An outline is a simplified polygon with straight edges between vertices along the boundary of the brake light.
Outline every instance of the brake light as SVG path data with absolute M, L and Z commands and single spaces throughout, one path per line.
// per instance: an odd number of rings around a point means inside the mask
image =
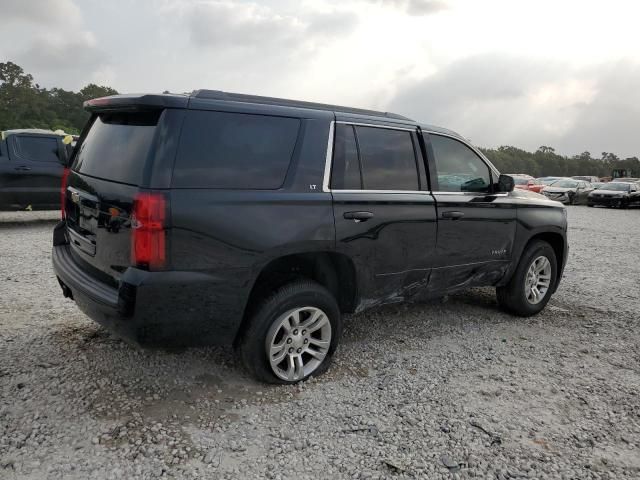
M 66 216 L 65 211 L 66 196 L 66 192 L 68 180 L 70 169 L 65 167 L 64 169 L 61 181 L 61 190 L 60 194 L 61 196 L 61 219 L 64 220 Z
M 164 266 L 166 261 L 165 221 L 166 215 L 166 201 L 164 195 L 156 193 L 139 193 L 134 200 L 133 211 L 131 223 L 132 227 L 132 246 L 131 250 L 132 264 L 143 268 L 154 269 Z

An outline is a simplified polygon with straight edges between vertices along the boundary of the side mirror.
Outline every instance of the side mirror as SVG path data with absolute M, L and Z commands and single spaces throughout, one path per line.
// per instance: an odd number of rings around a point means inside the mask
M 500 174 L 498 181 L 498 192 L 506 192 L 506 193 L 514 191 L 515 184 L 514 180 L 511 176 Z

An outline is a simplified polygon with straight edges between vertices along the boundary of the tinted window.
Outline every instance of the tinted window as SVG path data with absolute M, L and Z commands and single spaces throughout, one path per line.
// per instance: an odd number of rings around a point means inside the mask
M 338 189 L 361 189 L 360 169 L 358 157 L 358 152 L 353 127 L 352 125 L 336 124 L 333 161 L 331 177 L 331 188 Z
M 357 126 L 356 130 L 362 168 L 363 188 L 369 190 L 419 190 L 417 168 L 411 133 L 407 131 Z
M 244 189 L 278 189 L 283 183 L 295 146 L 300 124 L 299 119 L 257 115 L 202 111 L 190 111 L 187 116 L 182 130 L 177 163 L 174 173 L 173 187 L 190 187 Z
M 117 113 L 103 114 L 96 118 L 84 140 L 77 151 L 74 163 L 73 169 L 83 174 L 127 184 L 138 185 L 142 182 L 143 171 L 151 146 L 159 113 Z
M 59 162 L 58 153 L 58 143 L 55 138 L 39 137 L 17 135 L 12 138 L 14 138 L 16 149 L 19 156 L 28 160 L 42 162 Z
M 491 180 L 489 168 L 479 156 L 464 144 L 451 138 L 435 135 L 430 135 L 431 144 L 434 151 L 438 185 L 438 191 L 461 192 L 486 192 L 490 190 Z

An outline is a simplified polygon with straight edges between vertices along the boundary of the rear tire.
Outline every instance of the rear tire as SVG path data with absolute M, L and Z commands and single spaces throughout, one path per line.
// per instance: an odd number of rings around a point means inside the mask
M 250 316 L 248 327 L 240 339 L 237 350 L 241 361 L 253 377 L 262 382 L 284 384 L 293 384 L 314 376 L 320 375 L 326 371 L 338 344 L 342 328 L 340 310 L 334 297 L 324 286 L 309 280 L 300 280 L 281 287 L 268 297 L 261 301 Z
M 509 282 L 505 286 L 496 288 L 496 295 L 500 307 L 507 311 L 516 315 L 526 317 L 534 315 L 543 310 L 550 298 L 557 281 L 557 262 L 554 250 L 549 243 L 541 240 L 535 240 L 528 245 L 523 253 L 517 268 Z

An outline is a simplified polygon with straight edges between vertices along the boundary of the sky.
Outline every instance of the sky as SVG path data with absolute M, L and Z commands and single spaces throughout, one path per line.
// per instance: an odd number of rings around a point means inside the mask
M 454 129 L 481 147 L 512 145 L 532 151 L 544 144 L 567 156 L 587 151 L 598 158 L 604 151 L 624 156 L 640 156 L 640 33 L 636 25 L 640 14 L 640 2 L 625 0 L 592 1 L 588 0 L 235 0 L 0 0 L 0 61 L 15 61 L 42 86 L 77 90 L 90 83 L 112 86 L 122 93 L 174 91 L 183 92 L 204 88 L 346 105 L 401 113 L 418 121 Z

